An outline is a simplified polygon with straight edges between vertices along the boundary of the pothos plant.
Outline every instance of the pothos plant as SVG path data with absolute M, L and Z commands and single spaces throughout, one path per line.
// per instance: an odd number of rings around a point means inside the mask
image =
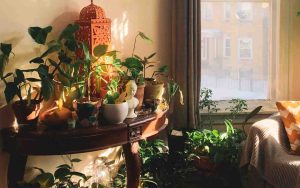
M 75 158 L 71 159 L 71 155 L 67 155 L 68 161 L 68 163 L 62 164 L 58 166 L 53 174 L 42 169 L 37 167 L 33 167 L 33 169 L 38 170 L 39 172 L 40 173 L 29 182 L 23 182 L 19 183 L 20 187 L 29 187 L 50 188 L 88 188 L 88 186 L 84 186 L 84 183 L 91 178 L 91 176 L 87 176 L 84 174 L 80 172 L 74 170 L 74 164 L 77 163 L 81 162 L 81 159 Z M 106 187 L 102 185 L 97 183 L 93 183 L 91 187 L 92 188 L 103 188 Z
M 119 100 L 120 98 L 120 94 L 118 86 L 119 86 L 119 80 L 120 82 L 119 78 L 115 78 L 113 79 L 108 83 L 107 88 L 107 93 L 104 100 L 104 104 L 115 104 L 120 103 L 125 101 L 121 101 Z

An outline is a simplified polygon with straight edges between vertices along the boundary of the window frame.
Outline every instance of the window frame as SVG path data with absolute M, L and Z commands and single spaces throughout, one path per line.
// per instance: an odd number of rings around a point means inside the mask
M 223 40 L 223 57 L 227 58 L 231 57 L 231 50 L 232 52 L 231 47 L 231 37 L 227 36 L 225 36 Z M 228 48 L 226 44 L 228 44 L 226 42 L 229 38 L 229 46 Z M 227 55 L 226 50 L 229 48 L 229 53 L 230 51 L 229 55 Z
M 252 60 L 253 58 L 253 39 L 250 37 L 239 37 L 238 40 L 238 56 L 239 60 Z M 249 40 L 250 44 L 250 49 L 249 47 L 250 52 L 250 56 L 248 57 L 241 57 L 241 50 L 245 50 L 243 49 L 241 49 L 241 41 L 243 40 Z

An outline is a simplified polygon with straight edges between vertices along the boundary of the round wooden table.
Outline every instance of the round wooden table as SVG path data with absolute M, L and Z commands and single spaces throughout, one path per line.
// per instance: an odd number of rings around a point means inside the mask
M 25 130 L 19 129 L 17 132 L 13 127 L 4 129 L 1 131 L 3 138 L 3 150 L 10 153 L 10 160 L 8 168 L 8 188 L 17 187 L 17 182 L 23 180 L 27 158 L 28 155 L 57 155 L 81 153 L 105 149 L 116 146 L 122 145 L 124 150 L 127 173 L 127 188 L 137 188 L 139 184 L 139 180 L 141 168 L 141 163 L 139 153 L 139 146 L 138 141 L 156 135 L 166 127 L 166 111 L 162 112 L 139 116 L 133 119 L 126 119 L 123 124 L 113 125 L 102 125 L 97 127 L 81 128 L 69 130 L 59 130 L 53 131 L 40 129 L 34 130 Z

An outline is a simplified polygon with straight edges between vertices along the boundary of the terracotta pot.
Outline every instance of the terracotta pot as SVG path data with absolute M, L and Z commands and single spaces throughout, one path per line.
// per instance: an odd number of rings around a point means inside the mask
M 103 107 L 103 115 L 105 119 L 106 119 L 108 123 L 114 124 L 118 124 L 123 122 L 126 118 L 128 114 L 128 103 L 126 102 L 122 102 L 124 103 L 116 104 L 104 104 Z
M 63 107 L 60 109 L 56 106 L 49 109 L 41 114 L 40 117 L 41 122 L 49 128 L 52 129 L 60 129 L 67 128 L 68 126 L 68 121 L 73 118 L 72 116 L 72 112 L 67 108 Z
M 136 110 L 141 110 L 143 103 L 144 98 L 145 84 L 141 85 L 138 85 L 136 95 L 135 93 L 135 97 L 139 100 L 139 103 L 137 107 L 136 106 Z
M 16 118 L 19 125 L 36 125 L 39 115 L 39 113 L 42 107 L 42 104 L 39 102 L 35 100 L 31 100 L 31 105 L 29 106 L 26 105 L 26 103 L 21 103 L 21 101 L 17 101 L 12 104 L 12 107 Z
M 164 84 L 162 83 L 152 85 L 151 83 L 147 83 L 145 87 L 144 96 L 145 101 L 147 99 L 153 100 L 156 99 L 162 99 L 162 97 L 164 93 Z
M 215 167 L 215 164 L 211 161 L 209 157 L 205 156 L 201 156 L 196 158 L 195 158 L 193 162 L 194 162 L 195 167 L 199 170 L 209 171 L 213 171 Z

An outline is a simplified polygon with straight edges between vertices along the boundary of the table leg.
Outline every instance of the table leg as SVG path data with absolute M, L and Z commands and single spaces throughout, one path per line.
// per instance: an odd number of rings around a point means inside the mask
M 18 184 L 19 181 L 23 181 L 25 170 L 27 160 L 27 156 L 14 153 L 13 152 L 10 156 L 7 178 L 8 182 L 8 188 L 14 188 L 19 187 Z
M 126 164 L 127 178 L 127 188 L 138 188 L 140 179 L 141 166 L 141 162 L 139 152 L 139 143 L 137 142 L 133 142 L 135 143 L 130 143 L 123 145 L 123 149 L 124 151 Z

